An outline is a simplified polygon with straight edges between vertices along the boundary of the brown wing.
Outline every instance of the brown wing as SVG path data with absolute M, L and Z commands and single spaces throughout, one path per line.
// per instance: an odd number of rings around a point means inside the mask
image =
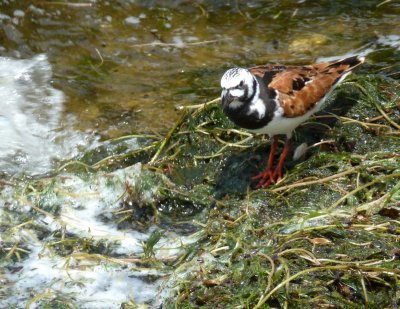
M 279 92 L 279 99 L 284 111 L 284 117 L 296 117 L 304 114 L 315 106 L 329 91 L 340 79 L 345 74 L 346 74 L 362 63 L 364 58 L 352 57 L 336 61 L 321 63 L 305 66 L 293 66 L 267 65 L 254 67 L 249 69 L 252 74 L 261 78 L 267 87 L 271 88 Z

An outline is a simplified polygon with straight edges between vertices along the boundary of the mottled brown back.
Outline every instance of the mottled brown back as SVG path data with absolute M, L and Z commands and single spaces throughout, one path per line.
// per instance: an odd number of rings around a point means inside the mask
M 284 110 L 284 116 L 289 118 L 303 115 L 308 111 L 314 108 L 317 103 L 332 89 L 344 74 L 347 74 L 363 62 L 363 59 L 356 56 L 344 59 L 330 62 L 320 63 L 312 65 L 302 66 L 262 65 L 248 69 L 253 74 L 261 78 L 268 87 L 279 92 L 279 100 Z

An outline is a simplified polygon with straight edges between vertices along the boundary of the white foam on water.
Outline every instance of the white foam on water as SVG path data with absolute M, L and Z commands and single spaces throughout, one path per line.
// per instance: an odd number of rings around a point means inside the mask
M 138 180 L 141 176 L 142 168 L 142 164 L 138 163 L 132 166 L 102 175 L 97 175 L 91 180 L 84 180 L 76 176 L 71 176 L 60 184 L 59 191 L 65 192 L 61 202 L 63 206 L 60 217 L 67 230 L 81 236 L 88 237 L 92 239 L 106 239 L 110 241 L 117 241 L 118 245 L 113 251 L 118 254 L 132 255 L 143 254 L 142 245 L 156 228 L 155 226 L 151 227 L 145 232 L 140 232 L 131 228 L 123 230 L 118 228 L 115 223 L 115 219 L 105 223 L 101 218 L 111 218 L 113 212 L 120 208 L 120 198 L 123 197 L 126 189 L 125 184 L 134 188 Z M 167 231 L 154 248 L 157 258 L 164 258 L 172 256 L 180 252 L 182 246 L 195 241 L 195 239 L 180 236 L 173 232 Z M 141 192 L 141 199 L 151 204 L 154 200 L 153 196 L 157 188 L 153 187 L 150 191 Z M 68 192 L 72 193 L 69 197 Z M 109 186 L 107 183 L 113 183 Z
M 52 169 L 58 160 L 67 159 L 78 154 L 80 145 L 86 148 L 96 143 L 91 137 L 79 132 L 75 132 L 71 127 L 62 127 L 62 123 L 75 123 L 73 116 L 63 115 L 65 97 L 63 92 L 52 86 L 52 69 L 45 55 L 39 55 L 31 59 L 22 60 L 0 57 L 0 171 L 15 174 L 23 173 L 32 175 L 45 173 Z M 82 256 L 78 258 L 71 256 L 63 257 L 46 247 L 45 243 L 36 236 L 37 231 L 21 228 L 14 236 L 14 240 L 26 243 L 30 252 L 26 258 L 13 265 L 17 271 L 4 274 L 8 282 L 7 287 L 9 297 L 1 300 L 3 305 L 10 306 L 24 306 L 36 295 L 46 294 L 46 299 L 63 296 L 74 299 L 80 308 L 118 308 L 124 302 L 134 301 L 139 304 L 156 302 L 161 279 L 148 281 L 146 275 L 159 276 L 163 275 L 152 269 L 132 270 L 133 264 L 122 265 L 111 260 L 93 259 Z M 126 184 L 134 187 L 142 172 L 141 165 L 137 164 L 128 168 L 105 174 L 99 173 L 83 178 L 76 175 L 67 174 L 56 178 L 54 193 L 46 197 L 45 203 L 51 207 L 61 206 L 57 219 L 49 215 L 36 220 L 37 224 L 54 231 L 64 228 L 66 232 L 74 234 L 82 238 L 112 242 L 113 254 L 136 258 L 140 258 L 143 253 L 142 245 L 157 227 L 153 226 L 143 233 L 132 228 L 119 229 L 112 213 L 121 206 L 119 198 L 125 195 Z M 162 236 L 154 249 L 157 258 L 163 259 L 174 258 L 181 250 L 182 245 L 195 241 L 195 239 L 185 238 L 169 231 Z M 8 200 L 21 211 L 31 212 L 30 203 L 16 202 L 12 187 L 5 187 L 1 192 L 4 200 Z M 143 193 L 142 199 L 151 201 L 156 187 Z M 29 308 L 35 308 L 41 305 L 35 301 Z M 4 210 L 0 206 L 0 214 Z
M 56 297 L 63 297 L 75 299 L 81 308 L 120 308 L 121 303 L 132 301 L 139 304 L 150 302 L 155 298 L 155 292 L 158 287 L 158 282 L 152 283 L 145 283 L 141 277 L 146 274 L 138 274 L 125 265 L 121 265 L 82 258 L 64 258 L 54 254 L 38 244 L 30 246 L 30 256 L 18 265 L 24 267 L 20 271 L 8 276 L 8 281 L 14 283 L 13 292 L 8 299 L 3 300 L 3 305 L 9 306 L 13 305 L 20 306 L 31 300 L 33 295 L 48 293 L 43 299 L 51 300 Z M 35 302 L 28 308 L 39 308 Z
M 28 244 L 29 256 L 12 266 L 16 269 L 23 267 L 13 273 L 5 274 L 8 282 L 8 298 L 1 301 L 6 305 L 25 306 L 34 296 L 49 292 L 49 300 L 57 296 L 72 299 L 79 308 L 120 308 L 121 303 L 132 301 L 137 304 L 150 304 L 155 307 L 161 300 L 159 290 L 166 274 L 162 273 L 155 269 L 136 268 L 135 264 L 112 258 L 96 258 L 77 252 L 65 257 L 60 256 L 44 243 L 54 241 L 51 239 L 39 241 L 35 230 L 21 228 L 13 241 Z M 45 204 L 62 206 L 58 216 L 43 216 L 35 222 L 53 231 L 64 229 L 66 233 L 72 233 L 77 237 L 112 242 L 112 253 L 128 258 L 139 259 L 144 255 L 142 245 L 157 227 L 153 226 L 143 232 L 134 230 L 133 228 L 119 229 L 112 215 L 113 211 L 121 208 L 121 201 L 128 185 L 135 189 L 143 173 L 141 163 L 109 173 L 96 173 L 84 177 L 68 174 L 55 178 L 52 190 L 56 194 L 49 194 Z M 167 230 L 154 248 L 156 257 L 162 259 L 175 259 L 182 249 L 182 245 L 194 242 L 195 237 L 183 237 Z M 152 203 L 157 188 L 142 192 L 142 200 Z M 14 199 L 12 189 L 2 190 L 3 199 Z M 20 205 L 19 209 L 30 212 L 30 205 Z M 40 298 L 30 308 L 40 305 Z M 155 279 L 147 279 L 150 274 Z
M 12 174 L 25 173 L 30 175 L 45 173 L 52 169 L 58 160 L 70 158 L 78 154 L 80 145 L 87 149 L 95 146 L 96 141 L 82 133 L 74 131 L 72 127 L 62 127 L 62 123 L 77 123 L 73 116 L 62 115 L 65 98 L 64 93 L 52 86 L 52 71 L 46 55 L 39 55 L 31 59 L 22 60 L 0 57 L 0 171 Z M 81 308 L 120 308 L 121 303 L 132 300 L 138 304 L 157 302 L 161 279 L 148 280 L 146 276 L 151 275 L 156 277 L 165 275 L 153 269 L 131 269 L 136 266 L 131 263 L 122 264 L 112 259 L 93 259 L 83 254 L 79 257 L 73 254 L 65 257 L 59 255 L 46 246 L 46 242 L 53 242 L 52 238 L 40 240 L 37 234 L 41 231 L 21 227 L 12 237 L 14 242 L 25 243 L 30 252 L 19 262 L 12 265 L 15 271 L 3 274 L 1 279 L 6 278 L 7 284 L 4 288 L 8 291 L 6 299 L 2 299 L 2 306 L 24 306 L 37 295 L 44 295 L 45 300 L 60 297 L 71 299 Z M 52 179 L 52 190 L 42 203 L 50 207 L 61 207 L 56 217 L 44 214 L 32 218 L 37 226 L 43 225 L 43 229 L 53 231 L 62 229 L 79 237 L 111 243 L 112 256 L 122 256 L 140 259 L 143 254 L 143 244 L 158 227 L 153 226 L 142 232 L 133 228 L 119 229 L 113 212 L 121 207 L 121 199 L 126 193 L 126 185 L 135 187 L 142 176 L 141 163 L 110 173 L 95 173 L 82 177 L 77 175 L 65 174 Z M 195 239 L 182 237 L 168 230 L 154 248 L 156 257 L 163 259 L 174 258 L 181 250 L 182 244 L 192 243 Z M 30 202 L 15 199 L 15 188 L 6 186 L 1 190 L 2 199 L 20 211 L 28 213 L 32 211 Z M 157 187 L 141 193 L 142 201 L 151 203 Z M 41 298 L 39 297 L 29 308 L 38 308 Z M 0 216 L 4 205 L 0 205 Z
M 24 60 L 0 57 L 0 171 L 6 172 L 10 174 L 18 174 L 22 173 L 32 175 L 45 173 L 54 167 L 54 163 L 59 160 L 68 159 L 78 154 L 78 148 L 84 146 L 88 148 L 93 141 L 92 137 L 79 132 L 75 132 L 71 127 L 66 127 L 65 124 L 77 123 L 73 116 L 62 116 L 65 98 L 64 93 L 52 86 L 52 69 L 46 55 L 42 54 L 29 59 Z
M 135 164 L 133 166 L 110 173 L 102 175 L 96 175 L 88 181 L 80 178 L 77 176 L 69 175 L 63 182 L 59 184 L 59 190 L 65 193 L 58 195 L 62 200 L 63 207 L 60 216 L 60 218 L 67 227 L 68 231 L 84 237 L 88 237 L 92 239 L 106 239 L 110 241 L 116 241 L 120 244 L 114 251 L 119 254 L 137 254 L 142 252 L 142 242 L 146 240 L 151 232 L 142 233 L 133 229 L 119 230 L 114 222 L 115 221 L 105 222 L 100 218 L 111 218 L 112 212 L 120 207 L 120 197 L 124 196 L 125 189 L 125 183 L 134 186 L 141 172 L 141 164 Z M 108 185 L 109 181 L 113 185 Z

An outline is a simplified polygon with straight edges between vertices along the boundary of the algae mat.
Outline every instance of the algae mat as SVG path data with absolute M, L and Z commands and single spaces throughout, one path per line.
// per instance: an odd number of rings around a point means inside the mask
M 167 286 L 176 288 L 176 295 L 166 300 L 166 307 L 187 308 L 331 308 L 396 308 L 399 304 L 398 280 L 400 272 L 399 254 L 400 158 L 400 114 L 399 85 L 396 81 L 370 75 L 352 77 L 341 86 L 325 111 L 296 131 L 298 144 L 307 142 L 309 152 L 303 155 L 303 162 L 288 163 L 288 171 L 282 183 L 264 190 L 251 191 L 250 177 L 265 163 L 265 144 L 261 138 L 254 138 L 241 131 L 237 131 L 226 121 L 217 105 L 210 104 L 189 113 L 169 142 L 173 146 L 164 152 L 170 172 L 175 183 L 187 183 L 181 187 L 193 197 L 204 196 L 204 187 L 208 188 L 212 208 L 200 225 L 202 236 L 196 247 L 197 253 L 189 258 L 176 269 Z
M 23 302 L 27 307 L 60 308 L 91 308 L 103 306 L 129 308 L 333 308 L 395 308 L 400 305 L 399 281 L 400 185 L 400 86 L 397 81 L 375 75 L 358 75 L 350 78 L 336 90 L 326 109 L 296 131 L 295 141 L 300 160 L 287 162 L 285 178 L 281 183 L 262 190 L 253 190 L 250 177 L 264 166 L 269 143 L 263 136 L 253 136 L 232 126 L 221 112 L 218 99 L 196 106 L 183 108 L 181 117 L 165 137 L 154 135 L 134 135 L 111 140 L 74 161 L 67 162 L 53 175 L 39 179 L 11 179 L 2 181 L 1 199 L 4 206 L 1 210 L 0 295 L 9 307 L 18 308 Z M 24 278 L 40 277 L 35 286 L 24 286 Z M 120 290 L 133 289 L 129 299 Z

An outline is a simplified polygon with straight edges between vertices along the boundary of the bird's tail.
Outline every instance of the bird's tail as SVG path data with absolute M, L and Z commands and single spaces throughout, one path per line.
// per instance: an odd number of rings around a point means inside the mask
M 355 68 L 360 65 L 365 61 L 365 57 L 359 56 L 352 56 L 350 57 L 338 60 L 335 60 L 330 63 L 328 67 L 336 67 L 343 66 L 345 72 L 351 71 Z

